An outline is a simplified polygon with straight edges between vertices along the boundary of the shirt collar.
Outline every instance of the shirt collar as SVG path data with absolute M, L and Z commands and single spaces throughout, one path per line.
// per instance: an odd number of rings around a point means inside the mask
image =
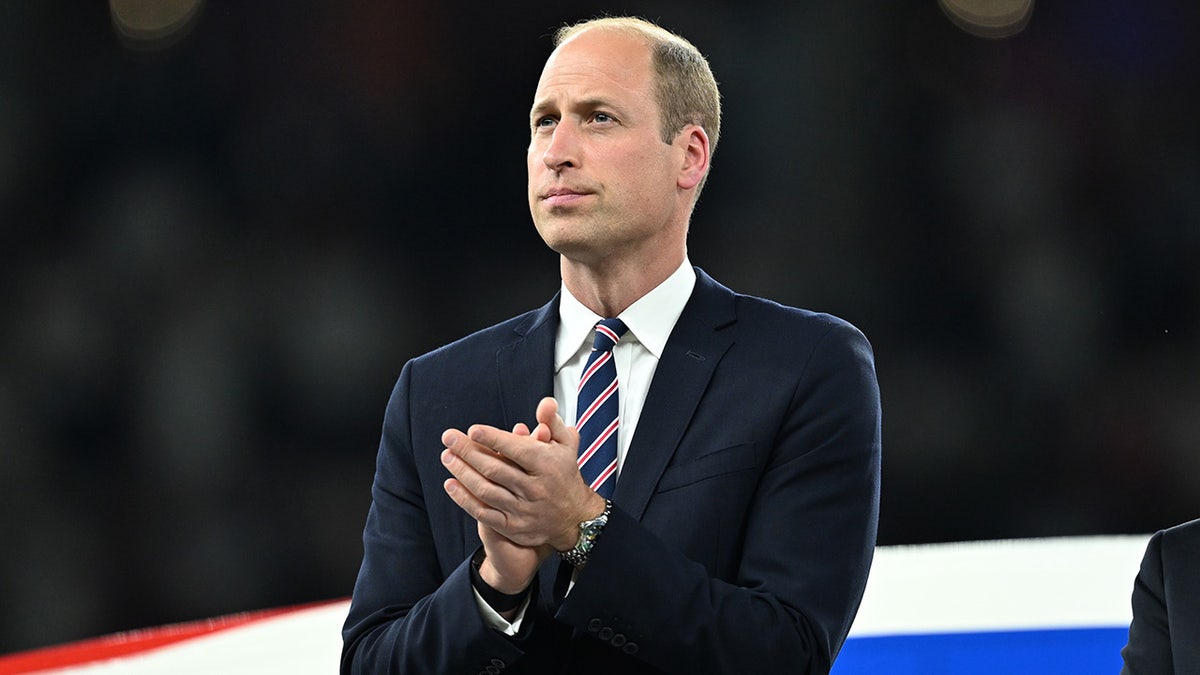
M 696 277 L 694 270 L 686 256 L 679 268 L 660 284 L 636 301 L 619 316 L 630 330 L 623 339 L 636 339 L 656 358 L 660 358 L 670 334 L 694 288 Z M 591 345 L 595 323 L 602 319 L 577 300 L 564 285 L 560 294 L 559 313 L 560 320 L 555 353 L 555 373 L 559 370 L 586 345 Z

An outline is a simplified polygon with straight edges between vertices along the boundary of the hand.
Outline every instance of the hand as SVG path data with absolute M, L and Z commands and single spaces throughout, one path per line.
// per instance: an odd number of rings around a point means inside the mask
M 478 531 L 486 555 L 479 569 L 479 575 L 488 586 L 501 592 L 510 595 L 519 593 L 529 586 L 542 562 L 554 552 L 549 546 L 531 547 L 518 545 L 489 527 L 479 522 Z
M 549 396 L 540 402 L 536 411 L 537 427 L 528 435 L 505 431 L 486 425 L 474 425 L 465 433 L 451 428 L 441 437 L 446 448 L 441 458 L 454 477 L 445 482 L 444 487 L 453 500 L 478 521 L 517 545 L 536 548 L 548 545 L 555 550 L 569 550 L 578 540 L 578 523 L 598 516 L 605 508 L 604 500 L 584 483 L 577 465 L 578 433 L 557 414 L 557 403 Z
M 478 532 L 486 555 L 479 569 L 480 578 L 492 588 L 507 594 L 516 594 L 528 587 L 541 564 L 553 551 L 549 546 L 531 547 L 518 545 L 484 524 L 478 522 Z M 515 435 L 529 436 L 530 432 L 526 424 L 520 423 L 512 430 Z M 549 440 L 549 435 L 547 430 L 543 440 Z M 516 610 L 511 610 L 514 616 Z M 511 616 L 504 617 L 511 620 Z

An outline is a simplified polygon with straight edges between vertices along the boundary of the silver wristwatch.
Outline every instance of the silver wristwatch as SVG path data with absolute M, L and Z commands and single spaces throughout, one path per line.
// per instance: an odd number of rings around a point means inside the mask
M 612 508 L 612 502 L 606 499 L 604 512 L 595 518 L 579 523 L 580 532 L 578 540 L 573 548 L 560 553 L 561 557 L 576 568 L 582 567 L 587 563 L 589 555 L 596 541 L 606 525 Z

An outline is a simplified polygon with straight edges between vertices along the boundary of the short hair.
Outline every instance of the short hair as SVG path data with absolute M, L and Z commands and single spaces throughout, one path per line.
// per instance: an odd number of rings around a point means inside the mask
M 617 30 L 643 40 L 650 47 L 655 78 L 655 98 L 661 110 L 660 131 L 664 142 L 669 144 L 686 125 L 695 124 L 702 127 L 708 135 L 710 159 L 716 148 L 720 130 L 720 95 L 717 83 L 706 59 L 690 41 L 653 23 L 637 17 L 601 17 L 562 27 L 554 34 L 553 43 L 555 48 L 584 31 L 594 28 Z

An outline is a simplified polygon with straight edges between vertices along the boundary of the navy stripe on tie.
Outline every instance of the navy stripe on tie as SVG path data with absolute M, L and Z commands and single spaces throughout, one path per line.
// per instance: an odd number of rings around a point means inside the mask
M 593 346 L 579 383 L 576 427 L 580 435 L 580 443 L 578 463 L 582 476 L 589 487 L 607 499 L 611 497 L 616 482 L 617 456 L 617 430 L 619 426 L 619 401 L 617 375 L 612 349 L 628 329 L 621 319 L 604 319 L 596 324 Z

